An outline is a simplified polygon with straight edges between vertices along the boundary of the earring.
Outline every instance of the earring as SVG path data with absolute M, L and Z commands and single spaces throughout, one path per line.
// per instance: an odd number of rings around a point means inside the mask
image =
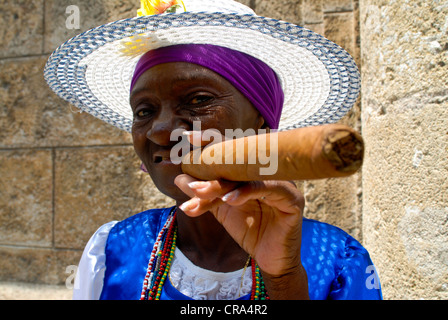
M 142 163 L 140 167 L 140 168 L 143 172 L 148 173 L 148 171 L 143 163 Z

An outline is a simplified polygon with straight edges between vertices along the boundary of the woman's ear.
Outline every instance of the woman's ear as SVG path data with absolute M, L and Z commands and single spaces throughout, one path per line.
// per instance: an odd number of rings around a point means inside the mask
M 260 113 L 257 118 L 257 130 L 260 129 L 268 129 L 266 130 L 270 131 L 270 129 L 264 118 Z

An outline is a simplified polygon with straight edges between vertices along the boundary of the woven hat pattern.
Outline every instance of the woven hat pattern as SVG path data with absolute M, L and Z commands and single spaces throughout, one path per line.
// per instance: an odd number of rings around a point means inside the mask
M 237 14 L 242 5 L 238 4 L 232 13 L 188 12 L 177 14 L 167 14 L 125 19 L 92 29 L 73 38 L 62 45 L 52 54 L 47 63 L 44 74 L 46 80 L 51 88 L 62 98 L 84 111 L 123 130 L 130 132 L 132 127 L 132 113 L 129 103 L 129 90 L 133 71 L 138 60 L 144 52 L 136 54 L 123 54 L 123 44 L 137 40 L 142 47 L 143 51 L 169 45 L 188 43 L 204 43 L 224 46 L 247 53 L 267 63 L 279 76 L 285 95 L 285 104 L 280 123 L 280 131 L 290 129 L 336 122 L 350 110 L 358 97 L 360 86 L 359 72 L 351 56 L 339 46 L 310 30 L 285 22 L 257 16 L 251 13 Z

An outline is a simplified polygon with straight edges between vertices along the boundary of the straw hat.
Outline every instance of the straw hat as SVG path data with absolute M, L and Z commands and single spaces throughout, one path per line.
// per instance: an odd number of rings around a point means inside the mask
M 218 45 L 243 52 L 263 61 L 277 73 L 286 97 L 279 130 L 284 130 L 336 122 L 351 109 L 359 94 L 360 80 L 358 69 L 351 56 L 341 47 L 308 29 L 286 22 L 258 16 L 248 7 L 231 0 L 178 0 L 152 1 L 146 0 L 148 7 L 142 6 L 138 17 L 118 21 L 103 25 L 76 36 L 59 47 L 50 57 L 44 71 L 45 79 L 55 93 L 81 110 L 90 114 L 125 131 L 131 132 L 133 117 L 129 103 L 130 83 L 136 65 L 140 57 L 149 50 L 165 46 L 193 43 Z M 156 14 L 159 7 L 164 14 Z M 175 4 L 165 12 L 165 7 Z M 150 6 L 158 2 L 160 6 Z

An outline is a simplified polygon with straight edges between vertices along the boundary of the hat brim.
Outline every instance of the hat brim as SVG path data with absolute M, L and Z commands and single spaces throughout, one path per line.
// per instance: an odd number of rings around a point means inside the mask
M 179 14 L 168 14 L 140 17 L 122 20 L 98 27 L 83 33 L 71 39 L 62 45 L 50 56 L 44 71 L 45 79 L 55 93 L 81 110 L 121 129 L 130 132 L 132 127 L 133 116 L 129 103 L 130 84 L 135 67 L 141 55 L 152 49 L 165 46 L 190 43 L 219 45 L 243 52 L 263 61 L 271 67 L 279 76 L 285 96 L 285 102 L 280 123 L 279 130 L 287 130 L 296 128 L 337 122 L 350 110 L 356 101 L 360 88 L 360 78 L 358 69 L 353 59 L 344 49 L 320 35 L 302 27 L 283 21 L 251 15 L 211 13 L 195 13 L 187 12 Z

